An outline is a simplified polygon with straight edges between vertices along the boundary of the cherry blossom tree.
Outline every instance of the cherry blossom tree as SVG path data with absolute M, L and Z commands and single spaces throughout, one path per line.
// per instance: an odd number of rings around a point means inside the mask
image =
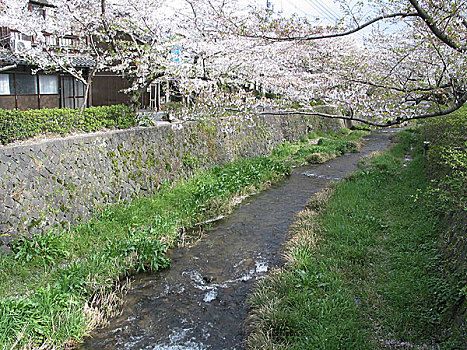
M 59 69 L 70 73 L 89 87 L 94 73 L 99 70 L 111 70 L 124 73 L 133 83 L 128 92 L 136 95 L 156 78 L 178 78 L 180 92 L 187 95 L 197 94 L 201 104 L 247 110 L 255 105 L 270 103 L 280 113 L 318 114 L 311 109 L 317 101 L 336 104 L 344 111 L 339 118 L 355 120 L 379 126 L 388 126 L 416 119 L 439 116 L 460 108 L 466 101 L 466 0 L 439 1 L 433 0 L 375 0 L 370 3 L 352 0 L 339 0 L 344 15 L 337 25 L 325 27 L 299 17 L 283 18 L 260 8 L 246 8 L 244 1 L 202 0 L 187 0 L 171 2 L 163 0 L 54 0 L 54 7 L 45 19 L 25 10 L 25 0 L 3 0 L 9 16 L 0 15 L 9 25 L 36 37 L 37 46 L 26 55 L 41 69 Z M 69 35 L 71 32 L 86 38 L 74 48 L 74 54 L 50 48 L 46 37 Z M 241 87 L 253 84 L 283 97 L 276 100 L 260 100 L 247 95 Z M 93 64 L 87 72 L 76 68 L 75 54 L 89 57 Z M 303 108 L 293 110 L 285 108 L 292 101 L 299 102 Z M 365 30 L 365 39 L 363 43 L 353 35 Z M 224 93 L 227 86 L 231 92 Z
M 335 27 L 320 27 L 303 20 L 277 18 L 272 20 L 259 11 L 253 11 L 246 19 L 233 18 L 225 20 L 225 30 L 240 36 L 256 39 L 262 43 L 295 43 L 301 45 L 300 60 L 289 58 L 282 77 L 296 87 L 296 93 L 303 99 L 319 99 L 343 106 L 347 115 L 342 118 L 356 120 L 379 126 L 388 126 L 416 119 L 440 116 L 451 112 L 463 106 L 467 99 L 466 80 L 467 22 L 465 18 L 467 3 L 463 0 L 448 1 L 416 0 L 378 0 L 366 5 L 361 1 L 342 1 L 341 5 L 346 16 Z M 370 27 L 374 30 L 368 36 L 364 47 L 352 46 L 337 47 L 337 41 Z M 309 56 L 311 50 L 316 51 L 318 46 L 322 49 L 317 58 L 321 63 Z M 319 45 L 310 45 L 309 50 L 304 49 L 306 43 L 318 43 Z M 308 111 L 297 111 L 304 114 Z
M 275 17 L 262 9 L 239 10 L 238 3 L 213 0 L 187 0 L 193 12 L 185 46 L 197 44 L 203 64 L 203 77 L 207 80 L 220 80 L 233 82 L 254 81 L 278 93 L 284 97 L 302 102 L 303 107 L 310 106 L 311 102 L 322 101 L 339 105 L 345 114 L 339 117 L 379 126 L 389 126 L 412 120 L 447 114 L 463 106 L 467 99 L 465 70 L 466 66 L 466 0 L 458 0 L 449 2 L 426 0 L 377 0 L 365 5 L 362 1 L 340 1 L 344 16 L 337 26 L 323 27 L 297 17 L 287 18 Z M 282 114 L 296 113 L 307 114 L 313 111 L 309 108 L 276 111 Z M 365 33 L 366 41 L 362 44 L 352 35 L 371 28 L 371 33 Z M 334 116 L 312 112 L 328 117 Z
M 164 63 L 169 59 L 167 52 L 170 52 L 171 45 L 166 42 L 167 34 L 162 27 L 170 21 L 160 10 L 162 1 L 121 0 L 58 0 L 48 1 L 52 5 L 43 9 L 31 11 L 27 0 L 4 0 L 4 5 L 0 17 L 0 26 L 4 26 L 34 38 L 33 46 L 29 49 L 15 52 L 16 56 L 29 62 L 38 70 L 49 71 L 61 71 L 70 74 L 85 85 L 85 97 L 82 108 L 87 104 L 87 96 L 95 74 L 99 71 L 113 71 L 125 74 L 137 84 L 164 69 Z M 62 45 L 66 40 L 68 45 Z

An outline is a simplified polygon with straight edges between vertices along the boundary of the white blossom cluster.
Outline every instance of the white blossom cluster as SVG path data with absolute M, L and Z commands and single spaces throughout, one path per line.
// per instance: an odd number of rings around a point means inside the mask
M 285 108 L 295 101 L 306 108 L 317 101 L 341 105 L 348 114 L 378 121 L 407 120 L 429 113 L 440 113 L 461 106 L 467 99 L 466 63 L 467 41 L 467 0 L 440 1 L 424 0 L 375 0 L 370 3 L 352 0 L 339 0 L 344 16 L 335 27 L 324 27 L 300 18 L 271 17 L 263 8 L 245 8 L 245 1 L 195 0 L 172 2 L 164 0 L 49 0 L 54 7 L 47 8 L 45 17 L 29 11 L 26 0 L 4 0 L 0 15 L 0 24 L 34 37 L 36 45 L 23 56 L 44 70 L 56 69 L 68 72 L 89 85 L 95 72 L 103 69 L 123 73 L 133 83 L 127 93 L 136 93 L 157 79 L 176 79 L 181 94 L 195 98 L 198 118 L 233 110 L 248 115 L 259 105 L 263 108 Z M 72 50 L 59 50 L 50 47 L 47 37 L 66 37 L 72 34 L 82 38 Z M 86 75 L 73 63 L 77 55 L 89 58 L 91 66 Z M 187 119 L 194 109 L 192 105 L 179 112 L 180 119 Z M 260 99 L 265 91 L 280 96 L 281 100 Z M 364 45 L 350 33 L 365 31 Z M 259 91 L 255 96 L 246 93 L 253 90 Z

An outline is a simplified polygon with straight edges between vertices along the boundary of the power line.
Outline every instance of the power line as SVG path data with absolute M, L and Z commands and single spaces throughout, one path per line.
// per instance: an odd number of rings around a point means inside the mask
M 335 19 L 339 19 L 341 16 L 334 11 L 331 7 L 327 5 L 321 0 L 315 0 L 324 7 L 327 11 L 333 15 Z
M 315 0 L 327 9 L 327 11 L 331 12 L 333 15 L 334 20 L 335 18 L 336 24 L 340 19 L 340 18 L 338 14 L 337 14 L 329 7 L 324 3 L 322 1 L 324 0 Z M 363 34 L 364 33 L 358 32 L 354 34 L 358 36 L 362 39 L 364 39 L 365 38 Z M 311 0 L 307 0 L 305 1 L 309 1 Z
M 309 0 L 305 0 L 307 3 L 315 9 L 326 18 L 330 19 L 331 20 L 337 20 L 337 18 L 321 4 L 320 3 L 316 3 L 316 4 Z
M 297 7 L 292 1 L 288 0 L 286 1 L 291 5 L 297 10 L 306 16 L 310 15 L 309 14 L 303 10 Z

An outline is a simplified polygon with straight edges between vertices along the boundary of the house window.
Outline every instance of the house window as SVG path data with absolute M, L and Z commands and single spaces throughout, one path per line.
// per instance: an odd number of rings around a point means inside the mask
M 56 75 L 39 75 L 39 86 L 40 94 L 58 94 L 58 76 Z
M 51 35 L 45 35 L 45 41 L 48 46 L 56 46 L 57 44 L 57 38 L 55 36 Z
M 32 95 L 37 94 L 37 76 L 35 75 L 17 74 L 16 76 L 17 90 L 17 95 Z
M 73 45 L 73 40 L 70 38 L 59 38 L 59 46 L 62 47 L 72 47 Z
M 14 94 L 14 80 L 12 75 L 8 74 L 0 74 L 0 95 L 9 95 Z
M 13 31 L 11 32 L 10 33 L 10 39 L 13 41 L 32 41 L 32 36 L 23 34 L 19 32 Z
M 30 4 L 30 11 L 36 14 L 36 15 L 45 19 L 46 15 L 46 13 L 45 9 L 43 5 L 34 4 Z
M 84 96 L 85 92 L 85 86 L 82 81 L 75 80 L 75 92 L 76 96 L 80 97 Z

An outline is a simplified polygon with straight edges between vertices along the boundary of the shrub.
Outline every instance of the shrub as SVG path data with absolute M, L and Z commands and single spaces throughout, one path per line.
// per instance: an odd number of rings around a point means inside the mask
M 79 109 L 70 109 L 66 108 L 58 109 L 47 109 L 20 111 L 21 110 L 4 110 L 0 109 L 0 144 L 7 144 L 19 140 L 24 140 L 40 134 L 46 134 L 51 133 L 65 135 L 74 132 L 87 132 L 105 129 L 127 128 L 136 125 L 135 114 L 127 107 L 123 105 L 116 105 L 112 106 L 90 107 L 85 109 L 81 115 Z

